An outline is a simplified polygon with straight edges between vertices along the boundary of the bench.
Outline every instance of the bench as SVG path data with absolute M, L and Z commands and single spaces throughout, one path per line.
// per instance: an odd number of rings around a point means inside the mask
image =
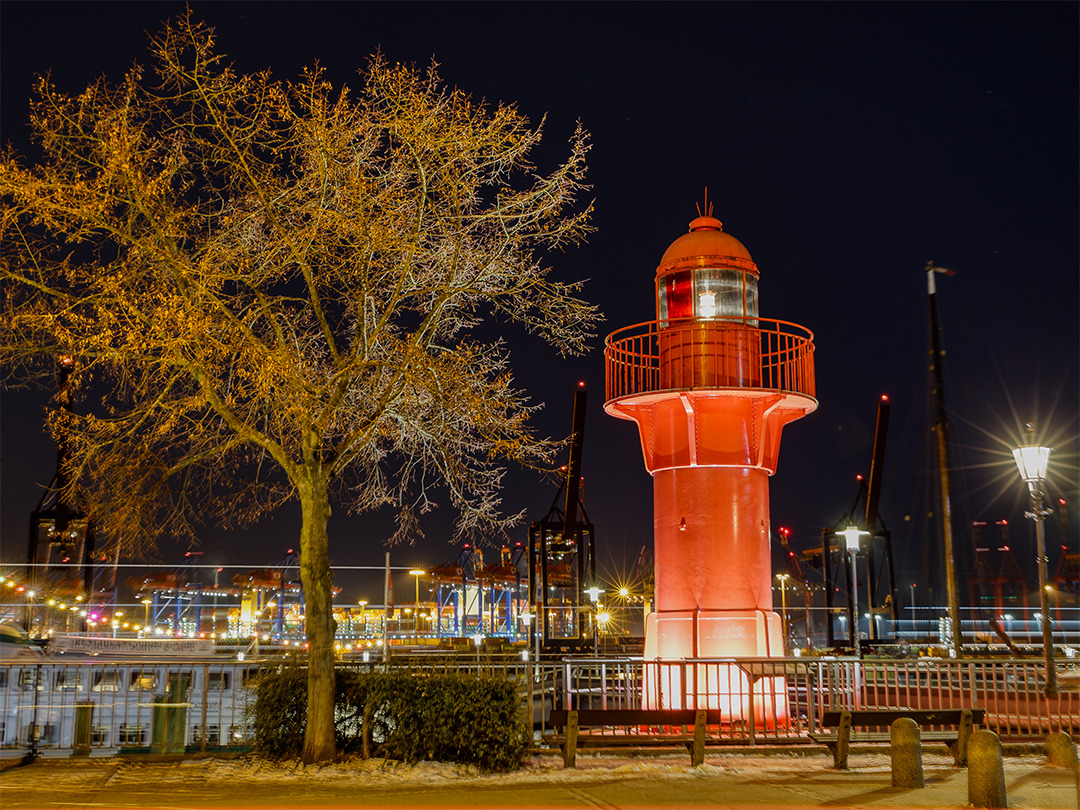
M 688 709 L 588 709 L 568 710 L 552 709 L 549 720 L 552 727 L 564 731 L 544 735 L 545 742 L 559 745 L 562 751 L 565 767 L 575 768 L 577 748 L 581 747 L 642 746 L 685 746 L 690 750 L 692 767 L 703 763 L 707 725 L 720 725 L 722 721 L 720 710 Z M 580 733 L 581 729 L 612 727 L 612 733 Z
M 812 739 L 827 746 L 833 755 L 835 769 L 846 769 L 849 746 L 851 742 L 881 743 L 890 741 L 890 732 L 862 732 L 852 735 L 852 728 L 881 727 L 890 727 L 896 719 L 911 718 L 922 728 L 929 726 L 951 726 L 955 728 L 939 731 L 920 731 L 920 741 L 941 741 L 948 745 L 958 766 L 966 765 L 968 740 L 975 726 L 983 723 L 985 709 L 935 709 L 875 708 L 859 710 L 827 711 L 822 718 L 821 726 L 825 728 L 837 728 L 836 734 L 818 733 L 809 734 Z

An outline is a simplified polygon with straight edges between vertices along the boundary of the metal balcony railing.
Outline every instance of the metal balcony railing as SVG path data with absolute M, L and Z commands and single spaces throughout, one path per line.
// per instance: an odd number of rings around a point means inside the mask
M 609 335 L 605 342 L 606 401 L 647 394 L 698 388 L 746 388 L 770 390 L 815 398 L 813 333 L 801 326 L 783 321 L 757 319 L 745 323 L 687 320 L 660 322 L 654 321 L 623 328 Z M 662 356 L 661 325 L 665 345 L 674 344 L 675 362 Z

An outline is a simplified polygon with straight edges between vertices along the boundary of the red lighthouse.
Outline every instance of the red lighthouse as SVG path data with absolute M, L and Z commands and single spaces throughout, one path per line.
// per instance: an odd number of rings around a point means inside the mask
M 646 618 L 645 659 L 677 660 L 694 658 L 783 656 L 781 618 L 772 610 L 768 479 L 776 470 L 782 427 L 816 409 L 812 333 L 801 326 L 758 317 L 758 269 L 746 248 L 711 216 L 699 216 L 666 251 L 656 272 L 657 320 L 618 330 L 607 337 L 605 352 L 607 387 L 606 412 L 638 423 L 646 468 L 654 479 L 655 610 Z M 653 675 L 669 682 L 646 684 L 646 704 L 682 705 L 683 685 L 672 682 L 679 675 Z M 742 692 L 735 683 L 717 683 L 708 689 L 708 707 L 739 712 L 728 696 Z M 787 712 L 780 706 L 771 706 L 772 717 Z

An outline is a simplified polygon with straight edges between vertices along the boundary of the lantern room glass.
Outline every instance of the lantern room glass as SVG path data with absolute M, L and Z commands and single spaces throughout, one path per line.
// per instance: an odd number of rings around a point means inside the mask
M 660 279 L 659 298 L 659 320 L 665 322 L 688 318 L 703 320 L 740 320 L 751 326 L 757 326 L 758 308 L 757 277 L 738 269 L 728 268 L 700 268 L 692 270 L 685 270 L 667 275 Z

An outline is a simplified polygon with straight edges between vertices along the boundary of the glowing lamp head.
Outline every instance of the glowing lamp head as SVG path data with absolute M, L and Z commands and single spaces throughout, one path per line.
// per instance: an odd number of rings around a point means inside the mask
M 1012 452 L 1022 480 L 1030 484 L 1045 481 L 1051 448 L 1042 446 L 1027 445 L 1015 448 Z
M 847 551 L 858 551 L 860 546 L 860 537 L 869 535 L 869 531 L 861 530 L 852 525 L 836 534 L 845 538 Z
M 657 318 L 666 326 L 668 322 L 686 319 L 711 320 L 737 320 L 755 325 L 758 314 L 758 271 L 747 250 L 737 239 L 722 231 L 722 222 L 711 216 L 700 216 L 690 223 L 689 231 L 670 245 L 657 268 Z

